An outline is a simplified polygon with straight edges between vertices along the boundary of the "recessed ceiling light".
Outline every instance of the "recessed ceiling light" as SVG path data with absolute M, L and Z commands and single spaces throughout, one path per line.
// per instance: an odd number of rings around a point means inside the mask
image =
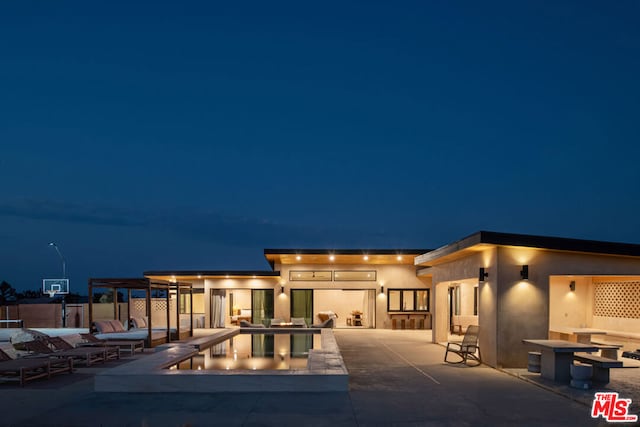
M 256 275 L 251 276 L 255 279 L 256 277 Z
M 397 256 L 397 260 L 400 261 L 402 261 L 402 256 Z
M 301 260 L 301 256 L 299 254 L 297 257 L 296 255 L 296 260 L 299 261 Z
M 229 277 L 229 275 L 224 276 L 228 279 Z
M 364 261 L 368 261 L 369 259 L 370 258 L 366 255 L 363 257 Z
M 197 276 L 199 280 L 200 279 L 202 278 L 202 275 L 199 275 Z
M 330 261 L 334 261 L 335 260 L 335 256 L 333 255 L 332 254 L 329 258 Z

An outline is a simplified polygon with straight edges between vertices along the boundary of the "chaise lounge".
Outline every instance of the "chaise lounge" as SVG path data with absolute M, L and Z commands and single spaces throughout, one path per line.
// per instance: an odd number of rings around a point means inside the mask
M 53 374 L 66 372 L 73 373 L 73 363 L 72 359 L 61 361 L 53 362 L 48 359 L 15 359 L 0 349 L 0 379 L 10 381 L 15 380 L 19 381 L 20 386 L 23 386 L 26 382 L 40 378 L 49 378 Z

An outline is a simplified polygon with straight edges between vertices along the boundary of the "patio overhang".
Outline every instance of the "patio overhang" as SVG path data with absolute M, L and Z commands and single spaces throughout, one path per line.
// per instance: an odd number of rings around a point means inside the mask
M 415 258 L 415 265 L 427 267 L 434 266 L 466 257 L 476 252 L 480 252 L 495 246 L 512 247 L 522 247 L 554 251 L 604 255 L 611 256 L 640 257 L 640 245 L 636 244 L 610 242 L 554 237 L 480 231 L 455 242 L 426 253 L 420 255 Z
M 431 251 L 428 249 L 264 249 L 264 255 L 270 265 L 281 264 L 313 264 L 360 265 L 364 264 L 379 265 L 413 265 L 415 256 Z
M 145 271 L 143 275 L 148 278 L 154 280 L 158 280 L 170 282 L 191 281 L 206 279 L 258 279 L 279 281 L 280 277 L 280 271 L 248 270 L 163 270 L 161 271 Z

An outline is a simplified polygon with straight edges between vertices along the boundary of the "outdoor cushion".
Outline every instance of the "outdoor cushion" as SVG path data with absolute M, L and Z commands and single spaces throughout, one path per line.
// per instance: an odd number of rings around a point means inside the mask
M 113 326 L 111 325 L 110 321 L 104 320 L 99 320 L 94 322 L 94 324 L 96 328 L 99 333 L 109 333 L 114 332 Z
M 109 321 L 113 329 L 113 332 L 125 332 L 125 330 L 122 324 L 119 320 L 111 320 Z

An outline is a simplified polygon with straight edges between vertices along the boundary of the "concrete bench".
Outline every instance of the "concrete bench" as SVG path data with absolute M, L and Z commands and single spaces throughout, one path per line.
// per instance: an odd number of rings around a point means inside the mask
M 593 343 L 600 351 L 600 356 L 611 359 L 618 360 L 618 351 L 623 345 L 617 345 L 605 344 Z
M 574 360 L 589 364 L 593 366 L 593 381 L 605 384 L 609 383 L 610 379 L 610 375 L 609 368 L 622 368 L 624 364 L 620 361 L 600 356 L 593 355 L 588 353 L 574 353 Z

